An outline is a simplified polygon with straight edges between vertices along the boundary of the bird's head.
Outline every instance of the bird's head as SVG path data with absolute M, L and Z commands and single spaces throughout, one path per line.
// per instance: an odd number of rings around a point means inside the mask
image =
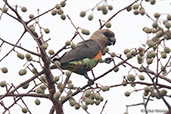
M 90 39 L 94 40 L 100 45 L 101 49 L 103 49 L 107 46 L 114 45 L 116 41 L 115 36 L 115 35 L 111 30 L 107 29 L 102 29 L 100 30 L 99 30 L 93 33 Z

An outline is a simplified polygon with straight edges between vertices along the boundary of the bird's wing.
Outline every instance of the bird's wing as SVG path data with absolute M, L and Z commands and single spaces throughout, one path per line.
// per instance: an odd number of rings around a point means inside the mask
M 65 53 L 60 59 L 60 61 L 63 65 L 63 63 L 67 63 L 73 61 L 77 61 L 81 60 L 85 58 L 92 58 L 96 56 L 99 52 L 101 48 L 100 47 L 97 43 L 96 41 L 92 40 L 85 40 L 85 41 L 78 43 L 78 44 L 75 49 L 70 50 L 70 51 Z

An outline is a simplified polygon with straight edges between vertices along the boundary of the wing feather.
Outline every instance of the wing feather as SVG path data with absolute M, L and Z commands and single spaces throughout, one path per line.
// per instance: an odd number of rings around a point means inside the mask
M 60 58 L 60 62 L 63 64 L 73 61 L 77 61 L 81 60 L 85 58 L 92 58 L 96 56 L 101 48 L 100 47 L 97 43 L 96 41 L 92 40 L 85 40 L 85 41 L 78 43 L 78 44 L 75 49 L 73 49 L 67 52 Z

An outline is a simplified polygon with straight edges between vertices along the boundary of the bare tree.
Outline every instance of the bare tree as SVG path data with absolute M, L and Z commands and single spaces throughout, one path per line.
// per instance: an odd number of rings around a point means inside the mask
M 143 98 L 141 103 L 127 105 L 125 114 L 128 114 L 128 107 L 143 105 L 145 114 L 149 114 L 147 109 L 149 102 L 158 99 L 162 100 L 166 106 L 168 110 L 167 114 L 171 114 L 171 106 L 167 99 L 171 99 L 167 91 L 171 89 L 171 78 L 169 77 L 171 70 L 171 55 L 170 53 L 171 49 L 169 44 L 171 39 L 171 14 L 164 14 L 156 13 L 152 16 L 148 14 L 144 5 L 144 2 L 155 6 L 156 0 L 135 0 L 131 3 L 114 13 L 106 20 L 99 20 L 99 29 L 105 28 L 110 28 L 112 24 L 110 21 L 116 17 L 116 16 L 124 11 L 145 17 L 152 21 L 152 26 L 143 28 L 143 31 L 148 35 L 148 39 L 145 43 L 138 47 L 132 48 L 131 49 L 127 48 L 121 53 L 110 52 L 106 47 L 103 54 L 108 57 L 101 62 L 113 64 L 113 67 L 98 76 L 92 72 L 94 84 L 92 86 L 88 83 L 81 87 L 79 86 L 75 86 L 70 79 L 71 76 L 76 74 L 69 71 L 65 71 L 60 68 L 60 62 L 52 63 L 52 59 L 62 53 L 69 48 L 74 48 L 75 44 L 72 41 L 79 37 L 84 41 L 83 35 L 89 35 L 90 31 L 77 26 L 70 17 L 69 14 L 65 14 L 64 10 L 67 5 L 67 1 L 65 0 L 58 3 L 56 5 L 42 13 L 41 14 L 38 8 L 36 17 L 32 14 L 29 15 L 29 20 L 25 21 L 24 17 L 20 14 L 27 12 L 27 7 L 16 5 L 11 5 L 9 1 L 3 0 L 4 5 L 0 8 L 1 12 L 0 18 L 3 19 L 3 16 L 6 15 L 22 25 L 24 29 L 17 41 L 13 43 L 0 36 L 0 47 L 2 51 L 7 44 L 13 48 L 6 53 L 1 54 L 0 62 L 4 61 L 9 55 L 16 53 L 18 58 L 26 62 L 25 63 L 24 67 L 13 75 L 17 77 L 18 75 L 23 76 L 27 74 L 32 75 L 29 79 L 25 80 L 17 85 L 10 83 L 6 80 L 0 80 L 0 85 L 3 92 L 0 93 L 0 106 L 4 108 L 3 114 L 10 113 L 10 111 L 15 105 L 19 105 L 23 113 L 28 113 L 32 114 L 32 110 L 28 105 L 23 98 L 26 97 L 35 97 L 35 104 L 40 105 L 40 99 L 47 99 L 53 103 L 52 108 L 46 110 L 49 110 L 49 114 L 63 114 L 64 112 L 62 107 L 67 102 L 77 110 L 81 107 L 89 114 L 88 105 L 97 105 L 105 101 L 101 93 L 117 87 L 131 85 L 134 90 L 125 92 L 125 96 L 129 96 L 135 92 L 144 91 Z M 66 41 L 65 45 L 58 50 L 49 49 L 47 52 L 48 42 L 52 39 L 46 39 L 44 34 L 49 34 L 50 29 L 43 27 L 38 21 L 50 12 L 52 16 L 60 15 L 61 21 L 68 19 L 75 30 L 73 35 L 70 40 Z M 105 17 L 108 12 L 113 11 L 113 6 L 109 4 L 107 0 L 102 0 L 95 5 L 95 6 L 84 11 L 80 11 L 80 17 L 87 17 L 89 21 L 93 20 L 96 9 L 101 12 Z M 105 78 L 109 73 L 122 71 L 121 66 L 126 67 L 129 71 L 123 76 L 121 76 L 124 82 L 114 85 L 105 85 L 97 83 L 97 80 Z M 30 40 L 24 36 L 29 34 L 36 44 L 37 49 L 33 51 L 19 44 L 21 40 Z M 0 66 L 4 76 L 8 72 L 8 68 L 4 66 Z M 11 105 L 7 106 L 4 99 L 8 97 L 14 100 L 10 102 Z M 100 114 L 102 114 L 108 100 L 106 100 Z M 57 77 L 53 72 L 54 70 L 60 71 Z M 80 94 L 81 96 L 78 100 L 74 97 Z M 141 85 L 141 88 L 135 88 L 136 85 Z M 93 12 L 93 13 L 87 16 L 87 12 Z M 149 81 L 143 81 L 146 77 Z M 25 89 L 24 93 L 22 92 L 21 88 Z M 11 34 L 9 30 L 7 34 Z M 137 61 L 136 63 L 130 60 Z M 26 53 L 25 56 L 22 52 Z M 31 89 L 29 86 L 32 84 Z M 22 51 L 17 51 L 19 49 Z M 54 69 L 55 65 L 56 69 Z

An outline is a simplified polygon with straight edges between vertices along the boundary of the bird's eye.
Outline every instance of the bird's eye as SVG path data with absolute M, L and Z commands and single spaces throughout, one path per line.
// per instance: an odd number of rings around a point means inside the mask
M 114 35 L 113 34 L 108 32 L 104 32 L 103 34 L 108 38 L 114 37 Z

